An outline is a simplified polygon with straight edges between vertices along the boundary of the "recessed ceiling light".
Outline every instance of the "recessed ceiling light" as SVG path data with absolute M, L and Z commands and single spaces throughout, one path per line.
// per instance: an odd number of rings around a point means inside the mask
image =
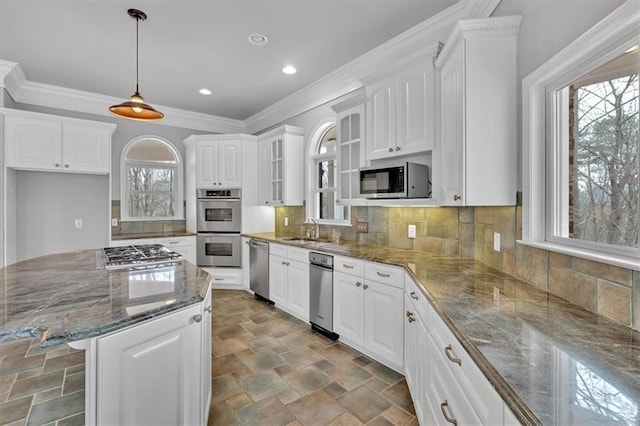
M 200 94 L 205 95 L 210 95 L 212 94 L 211 90 L 205 88 L 201 88 L 199 91 Z
M 282 70 L 283 73 L 291 75 L 291 74 L 295 74 L 297 72 L 296 68 L 290 65 L 286 65 Z
M 252 44 L 260 46 L 260 45 L 264 45 L 268 42 L 268 38 L 264 34 L 254 33 L 248 36 L 248 41 Z

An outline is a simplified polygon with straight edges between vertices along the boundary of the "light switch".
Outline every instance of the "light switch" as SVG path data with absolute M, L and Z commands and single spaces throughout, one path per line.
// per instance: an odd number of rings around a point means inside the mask
M 408 225 L 408 238 L 416 238 L 416 225 Z
M 501 247 L 500 238 L 500 233 L 498 233 L 494 232 L 494 240 L 493 238 L 494 246 L 494 251 L 500 252 Z
M 284 217 L 284 226 L 287 227 L 288 227 L 289 223 L 288 217 Z
M 79 229 L 83 227 L 83 220 L 81 219 L 76 219 L 75 222 L 75 228 Z
M 118 226 L 118 219 L 116 218 L 112 218 L 111 221 L 111 226 L 114 227 Z

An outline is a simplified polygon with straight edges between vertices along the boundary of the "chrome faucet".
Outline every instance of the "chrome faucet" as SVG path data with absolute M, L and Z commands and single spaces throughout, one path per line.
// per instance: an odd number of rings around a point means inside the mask
M 319 223 L 315 219 L 310 217 L 309 219 L 315 224 L 315 228 L 313 234 L 313 239 L 319 239 L 320 235 L 319 227 Z

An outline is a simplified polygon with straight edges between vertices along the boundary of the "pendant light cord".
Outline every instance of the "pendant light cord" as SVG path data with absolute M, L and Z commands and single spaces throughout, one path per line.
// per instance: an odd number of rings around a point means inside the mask
M 139 29 L 138 31 L 139 25 L 139 17 L 136 17 L 136 92 L 138 95 L 139 91 L 138 83 L 139 77 Z

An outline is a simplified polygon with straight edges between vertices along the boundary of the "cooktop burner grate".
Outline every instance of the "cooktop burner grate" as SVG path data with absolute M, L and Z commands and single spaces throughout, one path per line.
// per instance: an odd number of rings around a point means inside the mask
M 174 252 L 159 244 L 147 244 L 145 245 L 136 245 L 117 247 L 108 247 L 102 249 L 105 268 L 110 269 L 155 265 L 181 261 L 183 256 L 180 253 Z

